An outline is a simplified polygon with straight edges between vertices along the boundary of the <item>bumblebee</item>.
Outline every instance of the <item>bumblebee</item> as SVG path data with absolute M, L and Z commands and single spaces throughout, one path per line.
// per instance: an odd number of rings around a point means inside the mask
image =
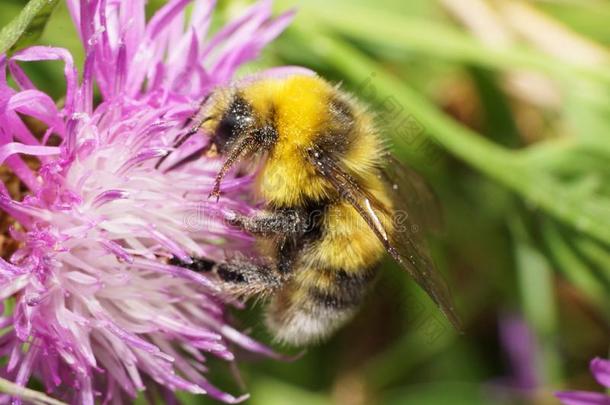
M 266 308 L 266 325 L 279 341 L 300 346 L 319 342 L 337 330 L 354 315 L 376 276 L 378 262 L 387 252 L 425 290 L 452 323 L 459 328 L 459 320 L 444 282 L 437 272 L 417 229 L 434 219 L 416 220 L 414 214 L 429 203 L 429 191 L 412 170 L 400 166 L 390 155 L 374 124 L 373 115 L 349 95 L 317 76 L 296 75 L 283 78 L 261 79 L 239 86 L 217 90 L 204 102 L 193 127 L 175 146 L 179 147 L 190 136 L 200 131 L 211 136 L 206 152 L 220 155 L 225 161 L 217 176 L 210 196 L 219 198 L 224 175 L 240 161 L 258 156 L 262 158 L 255 189 L 264 203 L 264 210 L 253 217 L 231 212 L 226 218 L 230 223 L 257 237 L 262 257 L 268 257 L 268 262 L 238 258 L 215 264 L 198 257 L 190 264 L 177 264 L 199 271 L 211 271 L 220 278 L 227 291 L 244 296 L 266 296 L 271 299 Z

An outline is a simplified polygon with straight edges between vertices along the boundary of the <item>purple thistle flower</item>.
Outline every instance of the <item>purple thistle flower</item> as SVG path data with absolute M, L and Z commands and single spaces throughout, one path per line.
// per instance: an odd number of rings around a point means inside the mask
M 564 391 L 556 393 L 557 398 L 565 405 L 610 405 L 610 396 L 603 393 L 580 391 Z M 598 383 L 606 388 L 610 388 L 610 361 L 599 358 L 594 358 L 590 363 L 590 368 L 591 372 Z
M 188 120 L 209 91 L 232 80 L 237 67 L 256 57 L 261 49 L 281 32 L 291 20 L 290 12 L 272 20 L 270 1 L 260 1 L 209 39 L 207 33 L 214 2 L 197 1 L 187 21 L 185 10 L 188 0 L 171 0 L 146 23 L 144 0 L 68 0 L 68 6 L 85 48 L 86 57 L 80 82 L 70 54 L 65 49 L 37 46 L 20 51 L 9 58 L 0 55 L 0 160 L 29 190 L 24 198 L 13 197 L 0 181 L 0 207 L 18 223 L 9 235 L 21 245 L 8 261 L 0 259 L 0 299 L 13 310 L 1 317 L 0 355 L 9 359 L 0 371 L 1 376 L 24 386 L 33 375 L 41 380 L 49 393 L 74 403 L 92 404 L 96 401 L 118 403 L 151 386 L 168 395 L 177 390 L 209 395 L 226 402 L 242 401 L 217 389 L 206 379 L 205 352 L 230 362 L 235 358 L 230 346 L 273 356 L 272 351 L 250 339 L 227 324 L 223 298 L 214 282 L 202 275 L 166 263 L 171 256 L 186 261 L 193 255 L 220 261 L 226 251 L 248 252 L 252 239 L 222 223 L 224 209 L 235 209 L 246 212 L 253 208 L 244 202 L 252 177 L 227 177 L 223 184 L 223 196 L 219 203 L 207 199 L 221 161 L 203 158 L 167 173 L 154 169 L 159 158 L 167 154 L 175 140 L 186 132 Z M 45 60 L 63 60 L 66 82 L 65 102 L 61 109 L 31 82 L 18 63 Z M 23 122 L 22 116 L 31 116 L 48 127 L 42 137 L 35 136 Z M 173 159 L 201 147 L 205 137 L 193 137 Z M 94 84 L 103 98 L 99 105 L 93 104 Z M 265 74 L 287 74 L 298 69 L 282 68 Z M 7 82 L 7 70 L 19 88 L 14 90 Z M 20 155 L 32 156 L 27 163 Z

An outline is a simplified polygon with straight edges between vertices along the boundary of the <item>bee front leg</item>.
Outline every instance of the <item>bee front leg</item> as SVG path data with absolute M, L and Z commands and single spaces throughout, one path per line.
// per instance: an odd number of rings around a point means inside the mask
M 291 209 L 279 209 L 281 210 L 266 211 L 257 215 L 249 216 L 233 212 L 226 216 L 226 220 L 232 225 L 254 235 L 265 236 L 270 236 L 279 234 L 290 235 L 296 235 L 303 234 L 310 225 L 311 219 L 303 211 Z
M 225 261 L 216 263 L 202 258 L 193 258 L 191 263 L 185 263 L 175 259 L 170 260 L 170 264 L 176 265 L 182 267 L 198 272 L 203 272 L 215 274 L 221 282 L 221 288 L 228 293 L 237 296 L 243 296 L 247 297 L 255 295 L 260 296 L 270 295 L 283 285 L 287 278 L 287 275 L 281 274 L 273 264 L 260 262 L 253 259 L 240 257 L 236 258 L 231 258 Z
M 280 288 L 287 279 L 286 275 L 281 274 L 273 264 L 267 263 L 261 263 L 250 259 L 238 258 L 234 258 L 218 264 L 214 271 L 223 282 L 223 289 L 231 294 L 239 296 L 267 296 L 272 294 Z

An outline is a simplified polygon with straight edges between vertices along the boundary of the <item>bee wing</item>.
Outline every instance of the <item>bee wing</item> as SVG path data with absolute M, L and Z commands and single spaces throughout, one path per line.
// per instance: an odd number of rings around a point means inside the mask
M 381 177 L 388 185 L 392 191 L 392 196 L 397 210 L 403 210 L 407 213 L 410 220 L 422 230 L 438 232 L 442 229 L 443 225 L 442 214 L 440 203 L 436 195 L 419 173 L 403 163 L 393 155 L 387 152 L 386 156 L 388 163 L 381 172 Z
M 418 232 L 412 232 L 415 223 L 406 216 L 405 221 L 395 232 L 389 233 L 385 228 L 377 213 L 387 212 L 386 208 L 372 195 L 361 188 L 358 181 L 335 161 L 319 150 L 309 150 L 308 154 L 311 162 L 317 170 L 337 191 L 345 200 L 349 202 L 365 221 L 382 243 L 394 260 L 405 269 L 416 282 L 433 300 L 456 329 L 461 330 L 461 322 L 454 307 L 446 282 L 436 268 L 429 254 L 425 242 Z

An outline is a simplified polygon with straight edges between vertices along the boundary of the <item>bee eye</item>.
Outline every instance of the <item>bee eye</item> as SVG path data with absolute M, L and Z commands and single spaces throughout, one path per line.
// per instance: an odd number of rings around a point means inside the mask
M 218 149 L 222 154 L 226 149 L 240 134 L 245 132 L 253 123 L 253 119 L 250 108 L 244 100 L 238 97 L 231 103 L 231 105 L 220 121 L 214 135 L 214 141 Z
M 219 151 L 223 151 L 227 145 L 229 143 L 234 139 L 236 134 L 236 130 L 238 126 L 238 121 L 234 115 L 225 115 L 220 122 L 216 130 L 214 140 L 219 150 Z

